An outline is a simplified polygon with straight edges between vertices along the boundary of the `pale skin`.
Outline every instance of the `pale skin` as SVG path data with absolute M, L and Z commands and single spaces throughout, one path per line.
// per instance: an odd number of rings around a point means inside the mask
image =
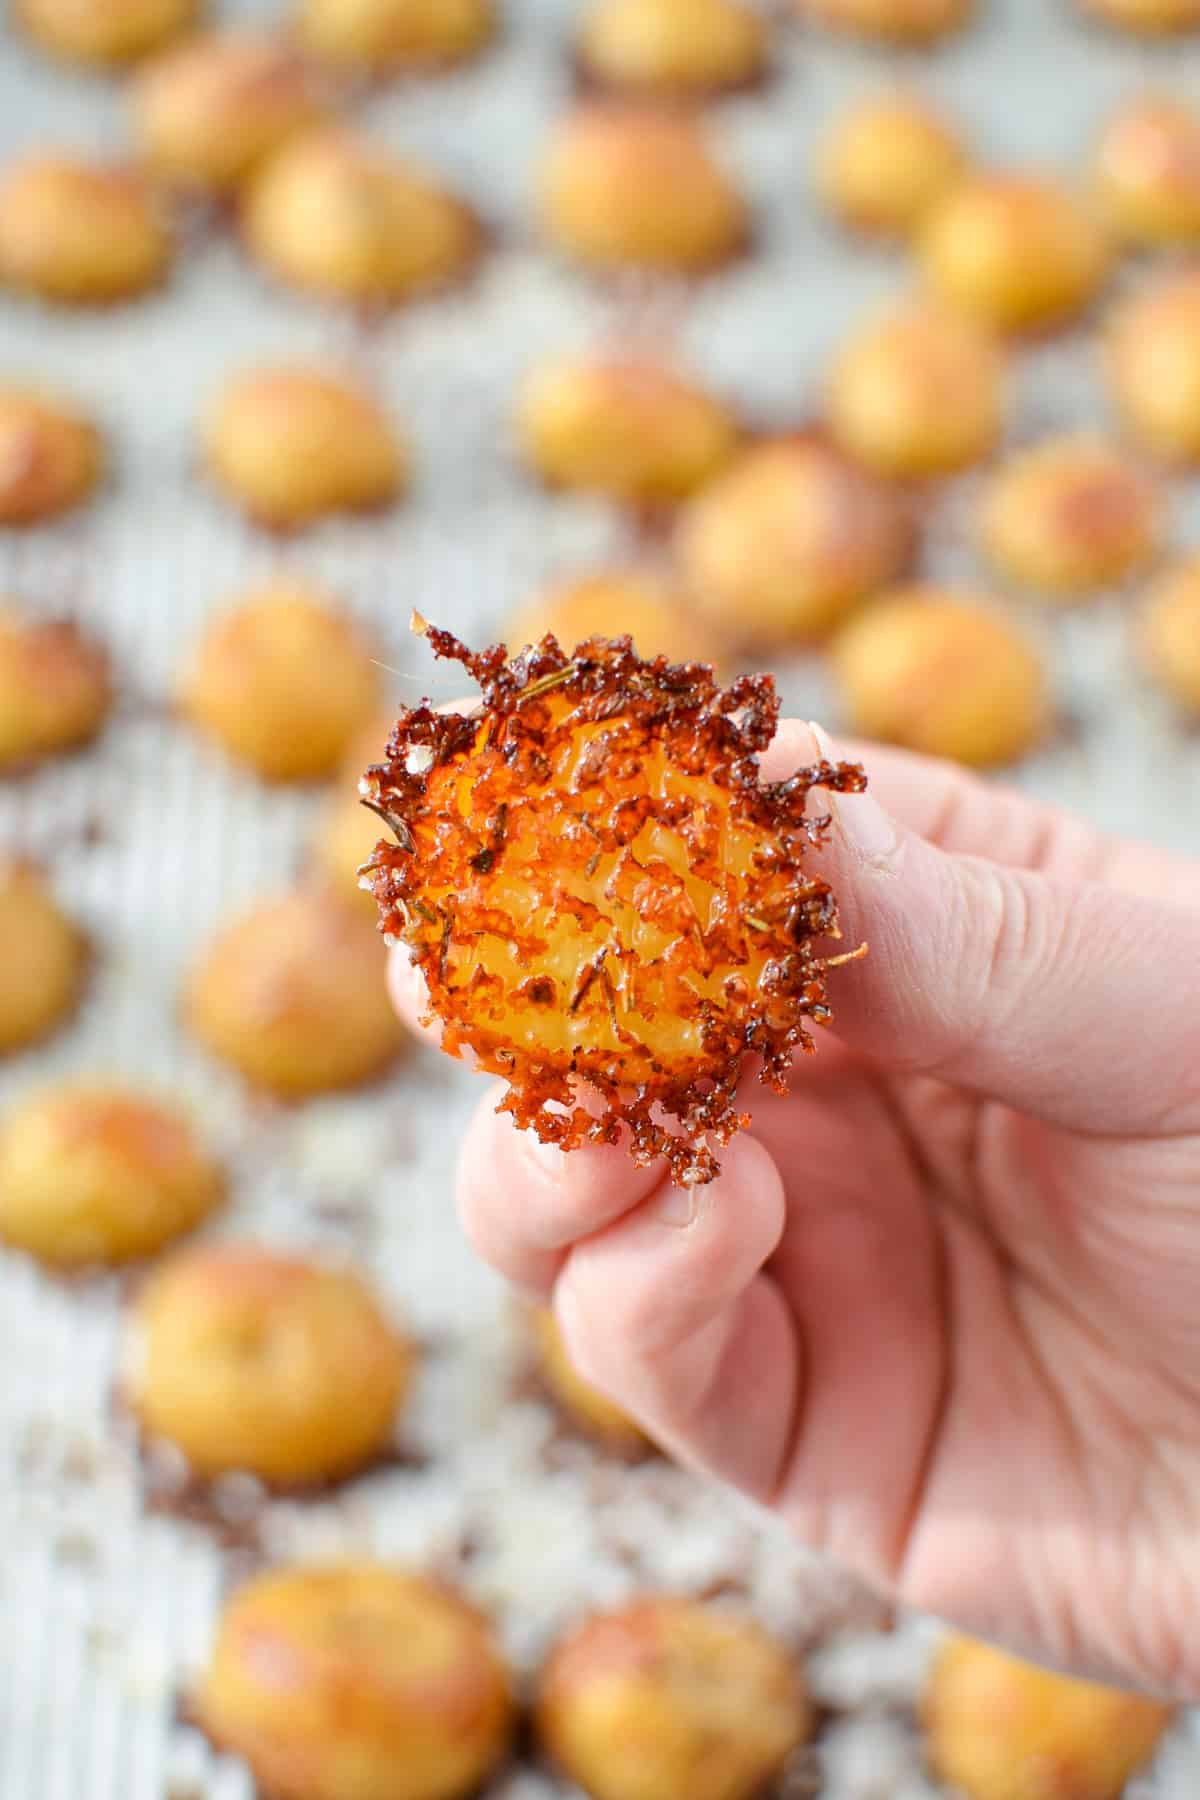
M 1080 821 L 939 763 L 877 747 L 837 747 L 867 763 L 871 793 L 828 802 L 835 824 L 821 866 L 839 894 L 847 943 L 869 940 L 868 958 L 830 976 L 837 1024 L 799 1064 L 786 1099 L 746 1085 L 754 1124 L 722 1153 L 720 1178 L 699 1190 L 673 1188 L 660 1165 L 636 1169 L 621 1149 L 544 1150 L 482 1100 L 463 1151 L 459 1182 L 461 1213 L 476 1250 L 519 1287 L 551 1298 L 577 1365 L 679 1460 L 715 1475 L 781 1515 L 804 1542 L 837 1558 L 888 1595 L 1058 1666 L 1185 1698 L 1200 1698 L 1200 1075 L 1200 863 L 1097 835 Z M 763 769 L 773 779 L 833 747 L 795 721 L 783 725 Z M 412 1016 L 422 1003 L 406 956 L 392 959 L 397 1003 Z

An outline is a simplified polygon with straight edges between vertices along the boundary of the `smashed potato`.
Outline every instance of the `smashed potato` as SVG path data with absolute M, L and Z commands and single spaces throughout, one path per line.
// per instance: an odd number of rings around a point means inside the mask
M 0 596 L 0 774 L 40 758 L 84 746 L 97 735 L 111 706 L 113 694 L 107 653 L 70 620 L 33 618 L 20 606 Z
M 578 42 L 579 64 L 586 75 L 601 86 L 697 99 L 751 85 L 764 75 L 768 59 L 768 28 L 759 11 L 742 0 L 594 0 L 581 23 Z
M 468 60 L 487 44 L 495 32 L 496 21 L 491 0 L 296 0 L 293 13 L 294 30 L 302 46 L 311 56 L 339 72 L 385 75 L 400 72 L 440 70 Z
M 110 304 L 139 295 L 163 282 L 168 271 L 173 247 L 171 230 L 150 183 L 137 170 L 87 159 L 67 151 L 28 152 L 11 162 L 0 180 L 0 286 L 64 304 Z
M 808 793 L 817 786 L 852 794 L 866 786 L 861 766 L 820 761 L 772 784 L 759 783 L 758 756 L 774 735 L 780 705 L 770 676 L 742 677 L 723 692 L 706 666 L 640 660 L 629 639 L 585 641 L 570 658 L 550 635 L 509 662 L 503 645 L 473 655 L 453 636 L 418 621 L 438 655 L 460 662 L 483 688 L 482 705 L 467 715 L 439 713 L 425 703 L 402 713 L 388 745 L 388 762 L 367 772 L 363 793 L 393 832 L 365 866 L 388 932 L 408 947 L 425 979 L 448 1052 L 472 1051 L 479 1066 L 509 1080 L 502 1108 L 543 1141 L 566 1149 L 627 1134 L 635 1161 L 664 1157 L 680 1184 L 705 1183 L 718 1172 L 714 1150 L 746 1123 L 735 1096 L 746 1054 L 759 1056 L 763 1083 L 782 1089 L 795 1050 L 813 1047 L 808 1023 L 829 1021 L 824 971 L 839 959 L 818 955 L 813 940 L 838 936 L 837 907 L 829 885 L 806 866 L 806 853 L 823 843 L 826 821 L 805 816 Z M 580 1103 L 571 1077 L 582 1076 L 604 1099 L 598 1116 Z
M 226 1190 L 225 1176 L 196 1134 L 188 1114 L 155 1095 L 112 1083 L 72 1082 L 34 1094 L 12 1109 L 0 1126 L 0 1238 L 57 1268 L 121 1263 L 151 1255 L 173 1239 L 193 1229 L 222 1203 Z
M 210 623 L 180 686 L 180 700 L 187 717 L 231 755 L 269 781 L 308 780 L 334 774 L 352 736 L 380 697 L 379 667 L 365 633 L 321 588 L 298 579 L 280 575 L 242 594 Z
M 235 1592 L 222 1614 L 212 1654 L 195 1699 L 198 1716 L 214 1742 L 244 1758 L 262 1793 L 276 1800 L 455 1800 L 476 1793 L 508 1749 L 514 1709 L 509 1673 L 488 1621 L 453 1589 L 401 1568 L 362 1560 L 344 1563 L 306 1563 L 269 1570 Z
M 859 605 L 902 573 L 913 557 L 916 537 L 913 518 L 897 493 L 862 466 L 818 438 L 800 436 L 756 442 L 688 503 L 679 519 L 674 543 L 682 575 L 700 614 L 728 640 L 748 645 L 815 642 L 827 637 Z
M 203 9 L 197 0 L 15 0 L 10 15 L 41 48 L 63 61 L 96 68 L 113 68 L 136 60 L 192 27 Z
M 387 999 L 383 949 L 369 921 L 334 895 L 316 887 L 299 887 L 274 899 L 264 900 L 223 926 L 193 968 L 185 991 L 185 1022 L 199 1042 L 252 1083 L 282 1099 L 300 1100 L 312 1095 L 352 1087 L 378 1076 L 403 1047 L 405 1032 Z
M 831 431 L 840 448 L 880 476 L 907 480 L 951 473 L 986 456 L 1002 433 L 1005 408 L 1005 369 L 995 340 L 969 320 L 936 305 L 910 303 L 866 324 L 850 337 L 835 358 L 829 375 L 828 408 Z
M 151 62 L 135 83 L 131 98 L 131 123 L 147 166 L 170 184 L 199 193 L 231 194 L 272 152 L 323 116 L 326 107 L 315 76 L 289 45 L 250 31 L 220 31 L 198 36 Z
M 245 242 L 261 264 L 287 285 L 330 300 L 373 306 L 398 304 L 461 279 L 480 249 L 479 224 L 469 207 L 420 167 L 343 128 L 326 127 L 295 137 L 272 156 L 248 184 L 243 218 Z
M 648 1450 L 648 1440 L 634 1421 L 575 1368 L 553 1310 L 545 1306 L 529 1306 L 526 1316 L 527 1331 L 536 1355 L 537 1372 L 550 1399 L 573 1427 L 611 1452 L 631 1459 Z
M 535 1706 L 535 1728 L 541 1742 L 566 1774 L 596 1800 L 745 1800 L 767 1791 L 789 1754 L 808 1738 L 814 1717 L 801 1674 L 788 1650 L 751 1620 L 679 1595 L 640 1595 L 614 1612 L 592 1614 L 557 1642 L 541 1672 Z
M 1046 734 L 1052 715 L 1048 676 L 1036 647 L 997 609 L 963 592 L 920 583 L 890 590 L 844 629 L 831 648 L 832 673 L 849 727 L 858 734 L 976 767 L 1004 766 L 1029 753 Z
M 1107 328 L 1107 361 L 1112 397 L 1128 431 L 1148 450 L 1168 463 L 1200 463 L 1200 270 L 1186 266 L 1149 281 L 1118 306 Z
M 973 10 L 973 0 L 793 0 L 800 15 L 825 28 L 852 36 L 905 46 L 924 46 L 957 29 L 969 19 Z
M 89 959 L 88 941 L 81 929 L 60 907 L 40 870 L 29 862 L 0 860 L 0 1056 L 33 1044 L 56 1028 L 73 1010 L 81 996 Z
M 713 153 L 700 126 L 682 112 L 642 105 L 612 103 L 579 108 L 557 126 L 544 152 L 539 175 L 539 217 L 549 243 L 579 263 L 604 273 L 636 266 L 651 271 L 699 274 L 726 263 L 745 248 L 751 227 L 746 202 Z
M 939 298 L 993 331 L 1012 334 L 1060 328 L 1081 313 L 1096 297 L 1109 270 L 1110 244 L 1091 208 L 1058 180 L 1033 174 L 991 170 L 963 179 L 932 211 L 920 234 L 919 256 L 926 283 Z
M 698 617 L 688 600 L 650 569 L 613 569 L 565 582 L 530 598 L 510 615 L 504 637 L 513 650 L 537 643 L 550 632 L 568 650 L 596 636 L 630 637 L 639 651 L 647 657 L 663 655 L 674 661 L 697 661 L 719 667 L 728 649 L 708 622 Z
M 1124 104 L 1107 123 L 1095 151 L 1093 175 L 1098 201 L 1111 230 L 1126 245 L 1151 247 L 1195 244 L 1200 237 L 1200 111 L 1188 101 L 1160 93 L 1145 93 Z
M 984 496 L 979 513 L 979 542 L 985 558 L 999 573 L 1017 585 L 1064 603 L 1082 599 L 1133 575 L 1151 560 L 1159 544 L 1163 507 L 1155 487 L 1129 458 L 1099 437 L 1077 434 L 1050 438 L 1012 457 L 994 478 Z
M 231 378 L 217 395 L 203 424 L 203 455 L 214 480 L 252 519 L 275 529 L 302 528 L 335 513 L 373 511 L 392 503 L 408 484 L 409 456 L 406 445 L 373 394 L 364 386 L 316 365 L 282 364 L 255 367 Z
M 975 1639 L 954 1636 L 945 1643 L 934 1663 L 922 1705 L 930 1763 L 937 1776 L 970 1800 L 1118 1800 L 1131 1776 L 1151 1758 L 1172 1717 L 1172 1709 L 1146 1697 L 1041 1669 Z
M 1185 712 L 1200 718 L 1200 558 L 1192 556 L 1169 567 L 1151 584 L 1139 620 L 1139 656 L 1147 671 Z
M 300 1486 L 341 1479 L 358 1471 L 385 1450 L 415 1367 L 416 1348 L 392 1326 L 375 1295 L 355 1272 L 251 1244 L 202 1246 L 176 1255 L 156 1271 L 137 1304 L 129 1398 L 145 1432 L 176 1444 L 195 1474 L 212 1478 L 230 1471 L 246 1471 L 271 1486 Z
M 895 90 L 869 96 L 835 118 L 818 147 L 814 173 L 818 194 L 831 214 L 851 229 L 902 238 L 911 236 L 932 208 L 963 175 L 969 157 L 957 127 L 919 94 Z
M 727 463 L 737 446 L 740 429 L 728 408 L 700 386 L 661 364 L 637 356 L 560 358 L 535 368 L 524 384 L 517 405 L 516 430 L 524 456 L 547 484 L 603 494 L 617 501 L 636 506 L 666 505 L 689 497 Z
M 68 402 L 31 386 L 5 380 L 0 381 L 0 526 L 32 525 L 67 512 L 87 499 L 102 477 L 105 455 L 100 432 L 85 415 Z

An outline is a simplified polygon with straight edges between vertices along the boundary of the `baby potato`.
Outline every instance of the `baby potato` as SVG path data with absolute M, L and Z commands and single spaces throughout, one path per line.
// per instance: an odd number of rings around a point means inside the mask
M 18 1104 L 0 1126 L 0 1238 L 49 1264 L 65 1267 L 97 1263 L 120 1263 L 149 1255 L 205 1219 L 225 1198 L 225 1176 L 198 1138 L 188 1117 L 172 1104 L 152 1094 L 110 1083 L 88 1082 L 55 1086 Z

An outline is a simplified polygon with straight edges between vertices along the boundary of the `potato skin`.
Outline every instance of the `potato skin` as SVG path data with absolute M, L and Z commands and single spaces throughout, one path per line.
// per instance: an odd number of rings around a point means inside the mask
M 112 704 L 113 692 L 107 651 L 84 635 L 73 620 L 36 620 L 0 601 L 0 773 L 31 760 L 75 749 L 91 742 L 99 732 Z
M 409 461 L 405 443 L 375 400 L 363 387 L 325 368 L 293 364 L 255 368 L 231 379 L 214 398 L 202 426 L 203 453 L 210 473 L 229 498 L 254 520 L 279 529 L 302 528 L 337 513 L 372 511 L 392 503 L 408 485 Z
M 681 511 L 674 539 L 682 574 L 701 616 L 733 641 L 752 646 L 821 642 L 863 601 L 905 572 L 914 550 L 914 526 L 900 499 L 879 480 L 823 441 L 803 437 L 772 440 L 750 447 Z
M 225 1199 L 224 1174 L 197 1137 L 188 1118 L 178 1108 L 155 1096 L 115 1086 L 75 1083 L 49 1089 L 17 1106 L 0 1127 L 0 1237 L 52 1265 L 66 1268 L 94 1263 L 121 1263 L 149 1255 L 202 1222 Z
M 328 127 L 291 138 L 250 180 L 245 191 L 243 225 L 246 243 L 257 259 L 281 281 L 330 300 L 370 306 L 392 306 L 447 286 L 464 274 L 479 249 L 479 228 L 469 208 L 426 173 L 343 128 Z
M 86 501 L 102 478 L 105 457 L 101 435 L 93 423 L 69 404 L 35 388 L 21 384 L 0 381 L 0 524 L 7 526 L 31 525 L 64 514 Z
M 409 70 L 427 71 L 455 65 L 476 55 L 493 38 L 496 22 L 492 0 L 299 0 L 294 10 L 294 30 L 306 51 L 333 71 L 382 75 Z
M 599 271 L 614 271 L 629 266 L 699 273 L 728 261 L 744 247 L 750 224 L 741 195 L 715 160 L 699 127 L 681 115 L 628 104 L 583 107 L 558 125 L 547 144 L 539 173 L 538 204 L 543 233 L 552 244 L 578 261 Z
M 180 698 L 187 716 L 234 757 L 268 781 L 305 781 L 335 773 L 353 737 L 377 706 L 381 689 L 380 667 L 367 636 L 324 590 L 296 580 L 276 578 L 237 597 L 207 628 L 181 685 Z
M 1150 586 L 1142 605 L 1137 625 L 1137 641 L 1140 657 L 1148 672 L 1187 715 L 1200 716 L 1200 558 L 1190 558 L 1164 571 Z
M 386 1448 L 415 1363 L 414 1349 L 391 1325 L 369 1287 L 353 1272 L 252 1246 L 221 1244 L 179 1253 L 157 1271 L 138 1301 L 134 1322 L 137 1357 L 128 1397 L 145 1433 L 173 1442 L 196 1474 L 210 1478 L 229 1471 L 247 1472 L 274 1486 L 304 1486 L 340 1479 L 362 1467 Z
M 821 26 L 853 36 L 899 45 L 926 45 L 958 29 L 972 16 L 974 0 L 794 0 L 797 10 Z
M 1061 603 L 1071 603 L 1132 576 L 1149 562 L 1157 546 L 1162 508 L 1155 487 L 1124 453 L 1098 438 L 1076 436 L 1048 440 L 1010 459 L 992 480 L 983 497 L 979 515 L 979 543 L 986 558 L 999 574 L 1025 589 Z
M 706 483 L 727 463 L 737 444 L 739 429 L 729 410 L 693 382 L 662 365 L 630 357 L 566 357 L 535 367 L 521 387 L 515 427 L 527 462 L 549 486 L 598 493 L 632 506 L 663 506 L 681 501 Z
M 46 1036 L 73 1012 L 82 994 L 89 958 L 88 941 L 79 926 L 62 910 L 38 868 L 29 862 L 0 862 L 0 1055 L 23 1049 Z
M 144 160 L 156 175 L 180 189 L 208 195 L 231 195 L 270 154 L 297 133 L 317 123 L 326 111 L 321 91 L 310 70 L 287 44 L 246 30 L 206 33 L 155 59 L 136 78 L 130 100 L 131 123 Z
M 355 1086 L 382 1073 L 404 1045 L 405 1035 L 387 996 L 384 948 L 370 920 L 328 891 L 312 885 L 262 902 L 221 928 L 192 969 L 184 994 L 184 1018 L 195 1038 L 254 1085 L 288 1101 Z
M 844 629 L 831 648 L 832 666 L 848 728 L 861 735 L 980 768 L 1009 765 L 1033 749 L 1047 732 L 1051 714 L 1048 679 L 1041 659 L 1031 642 L 993 606 L 973 595 L 918 585 L 889 591 Z
M 509 1675 L 485 1619 L 456 1592 L 401 1568 L 361 1561 L 286 1567 L 269 1572 L 235 1592 L 222 1617 L 211 1659 L 195 1700 L 198 1717 L 215 1742 L 245 1758 L 262 1792 L 277 1800 L 464 1800 L 503 1757 L 512 1730 L 513 1706 Z
M 536 1351 L 538 1372 L 550 1397 L 569 1422 L 605 1448 L 633 1459 L 648 1448 L 648 1441 L 642 1431 L 619 1407 L 578 1372 L 570 1358 L 560 1329 L 552 1309 L 544 1306 L 531 1306 L 526 1309 L 526 1328 Z
M 1053 179 L 993 172 L 965 178 L 930 213 L 920 234 L 919 255 L 924 278 L 937 296 L 995 332 L 1016 334 L 1056 329 L 1077 315 L 1097 296 L 1108 270 L 1112 249 L 1090 205 Z
M 920 96 L 898 90 L 868 97 L 836 118 L 818 147 L 815 175 L 816 191 L 831 214 L 851 230 L 903 239 L 911 236 L 929 212 L 963 174 L 968 158 L 957 130 Z
M 65 305 L 108 304 L 135 297 L 159 285 L 167 276 L 173 248 L 170 230 L 149 184 L 137 170 L 84 160 L 66 152 L 48 151 L 28 154 L 9 166 L 0 178 L 0 285 Z
M 1200 273 L 1190 271 L 1158 277 L 1116 308 L 1107 332 L 1107 369 L 1112 396 L 1127 428 L 1149 452 L 1169 464 L 1194 465 L 1200 462 Z
M 583 18 L 576 45 L 579 67 L 590 80 L 606 88 L 643 94 L 699 98 L 752 85 L 765 73 L 768 54 L 767 30 L 758 12 L 742 0 L 594 0 Z
M 99 68 L 114 68 L 136 61 L 191 28 L 202 11 L 201 0 L 81 0 L 15 0 L 14 13 L 28 36 L 61 61 Z
M 1064 1677 L 1030 1665 L 978 1641 L 959 1637 L 946 1642 L 932 1668 L 923 1705 L 929 1760 L 939 1778 L 971 1800 L 1118 1800 L 1130 1776 L 1150 1758 L 1173 1715 L 1171 1708 L 1138 1695 Z
M 534 1718 L 539 1738 L 565 1772 L 595 1800 L 753 1800 L 811 1729 L 811 1711 L 799 1672 L 791 1656 L 755 1624 L 691 1600 L 670 1596 L 645 1596 L 612 1613 L 593 1615 L 557 1643 L 540 1675 Z

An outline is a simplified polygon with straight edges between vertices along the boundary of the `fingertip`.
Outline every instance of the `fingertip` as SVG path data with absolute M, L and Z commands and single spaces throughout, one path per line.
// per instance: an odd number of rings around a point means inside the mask
M 581 1360 L 594 1354 L 597 1339 L 612 1343 L 614 1320 L 625 1356 L 647 1355 L 698 1328 L 710 1313 L 729 1300 L 753 1278 L 777 1248 L 784 1232 L 786 1205 L 782 1177 L 769 1151 L 752 1137 L 742 1133 L 720 1152 L 721 1170 L 712 1182 L 686 1190 L 675 1185 L 664 1170 L 639 1203 L 573 1247 L 558 1289 L 578 1333 Z
M 653 1439 L 685 1461 L 701 1464 L 764 1499 L 773 1491 L 796 1402 L 799 1364 L 794 1321 L 766 1267 L 782 1239 L 787 1210 L 780 1173 L 765 1147 L 744 1135 L 722 1150 L 722 1170 L 713 1182 L 686 1195 L 664 1176 L 642 1206 L 569 1252 L 554 1287 L 554 1305 L 570 1356 L 582 1374 L 637 1419 Z
M 504 1091 L 503 1083 L 495 1083 L 479 1102 L 468 1125 L 461 1148 L 457 1184 L 457 1209 L 464 1233 L 478 1255 L 517 1288 L 546 1299 L 550 1293 L 562 1263 L 562 1252 L 540 1248 L 525 1229 L 526 1205 L 515 1131 L 510 1121 L 496 1112 Z
M 766 781 L 782 781 L 797 769 L 818 760 L 827 753 L 820 748 L 812 726 L 800 719 L 786 718 L 780 720 L 774 737 L 760 759 L 761 778 Z
M 508 1262 L 515 1255 L 559 1253 L 610 1224 L 644 1199 L 660 1180 L 662 1164 L 639 1168 L 622 1145 L 590 1144 L 568 1152 L 541 1143 L 532 1130 L 517 1128 L 510 1115 L 497 1110 L 505 1088 L 499 1083 L 476 1111 L 465 1141 L 460 1168 L 460 1205 L 467 1234 L 485 1259 L 496 1262 L 500 1251 Z

